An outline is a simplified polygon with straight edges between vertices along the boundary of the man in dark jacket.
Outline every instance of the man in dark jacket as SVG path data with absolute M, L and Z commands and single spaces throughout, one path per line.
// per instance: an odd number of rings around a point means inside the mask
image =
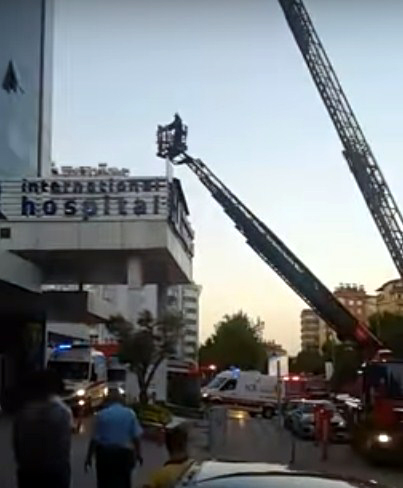
M 70 463 L 71 435 L 73 424 L 73 420 L 71 412 L 58 396 L 61 390 L 62 383 L 55 372 L 47 370 L 34 373 L 25 386 L 27 395 L 27 399 L 24 405 L 17 414 L 14 422 L 13 435 L 13 441 L 14 453 L 17 465 L 18 488 L 23 488 L 37 486 L 43 488 L 51 487 L 70 488 Z

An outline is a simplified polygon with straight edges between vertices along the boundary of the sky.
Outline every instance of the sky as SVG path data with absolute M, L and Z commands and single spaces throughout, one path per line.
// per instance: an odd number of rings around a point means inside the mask
M 113 166 L 128 167 L 135 176 L 164 174 L 164 163 L 155 156 L 155 126 L 169 122 L 177 110 L 189 127 L 189 153 L 203 160 L 249 208 L 263 220 L 331 290 L 340 283 L 361 283 L 371 293 L 385 281 L 398 275 L 341 153 L 340 143 L 276 0 L 56 0 L 55 19 L 53 127 L 53 160 L 59 163 L 82 164 L 105 162 Z M 305 0 L 306 5 L 348 97 L 399 205 L 403 207 L 403 113 L 402 106 L 403 66 L 402 2 L 398 0 L 374 0 L 358 1 Z M 181 179 L 190 209 L 192 224 L 196 232 L 194 278 L 203 288 L 201 298 L 201 336 L 204 340 L 224 314 L 242 310 L 265 321 L 265 336 L 281 343 L 292 354 L 300 347 L 299 315 L 305 304 L 247 245 L 230 220 L 187 167 L 175 168 L 175 175 Z

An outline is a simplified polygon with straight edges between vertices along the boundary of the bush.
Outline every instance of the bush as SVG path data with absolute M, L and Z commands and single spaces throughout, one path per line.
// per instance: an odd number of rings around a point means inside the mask
M 172 415 L 170 411 L 165 407 L 161 405 L 148 405 L 136 404 L 131 407 L 136 413 L 141 424 L 144 425 L 154 425 L 156 424 L 166 426 L 172 419 Z

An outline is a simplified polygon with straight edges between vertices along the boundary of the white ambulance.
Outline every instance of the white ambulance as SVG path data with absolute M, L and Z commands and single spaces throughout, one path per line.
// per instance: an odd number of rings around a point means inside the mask
M 260 413 L 266 418 L 271 418 L 274 414 L 276 410 L 278 402 L 277 377 L 262 374 L 257 371 L 241 371 L 237 369 L 221 371 L 206 387 L 202 388 L 202 398 L 204 402 L 227 405 L 249 411 L 252 415 Z
M 62 344 L 53 349 L 49 354 L 48 367 L 58 372 L 64 383 L 65 391 L 63 398 L 67 404 L 71 407 L 74 413 L 84 410 L 90 412 L 93 408 L 100 407 L 108 393 L 107 382 L 107 363 L 105 355 L 87 345 Z

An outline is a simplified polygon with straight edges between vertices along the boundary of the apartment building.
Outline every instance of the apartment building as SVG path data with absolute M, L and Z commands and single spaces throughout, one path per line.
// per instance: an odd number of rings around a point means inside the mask
M 395 314 L 403 315 L 403 281 L 400 279 L 395 279 L 389 281 L 385 283 L 377 290 L 377 294 L 375 304 L 375 311 L 381 313 L 389 312 Z
M 304 351 L 316 351 L 320 352 L 327 339 L 327 327 L 324 321 L 311 309 L 303 309 L 300 316 L 301 336 L 301 349 Z
M 170 287 L 168 291 L 168 300 L 169 306 L 181 312 L 184 320 L 184 330 L 181 338 L 178 344 L 175 359 L 181 360 L 193 364 L 197 363 L 199 339 L 199 299 L 202 287 L 193 283 L 186 285 L 178 285 Z
M 372 312 L 372 303 L 373 305 L 372 297 L 368 295 L 363 285 L 351 284 L 341 284 L 335 289 L 334 294 L 338 299 L 354 316 L 363 321 L 367 321 Z

